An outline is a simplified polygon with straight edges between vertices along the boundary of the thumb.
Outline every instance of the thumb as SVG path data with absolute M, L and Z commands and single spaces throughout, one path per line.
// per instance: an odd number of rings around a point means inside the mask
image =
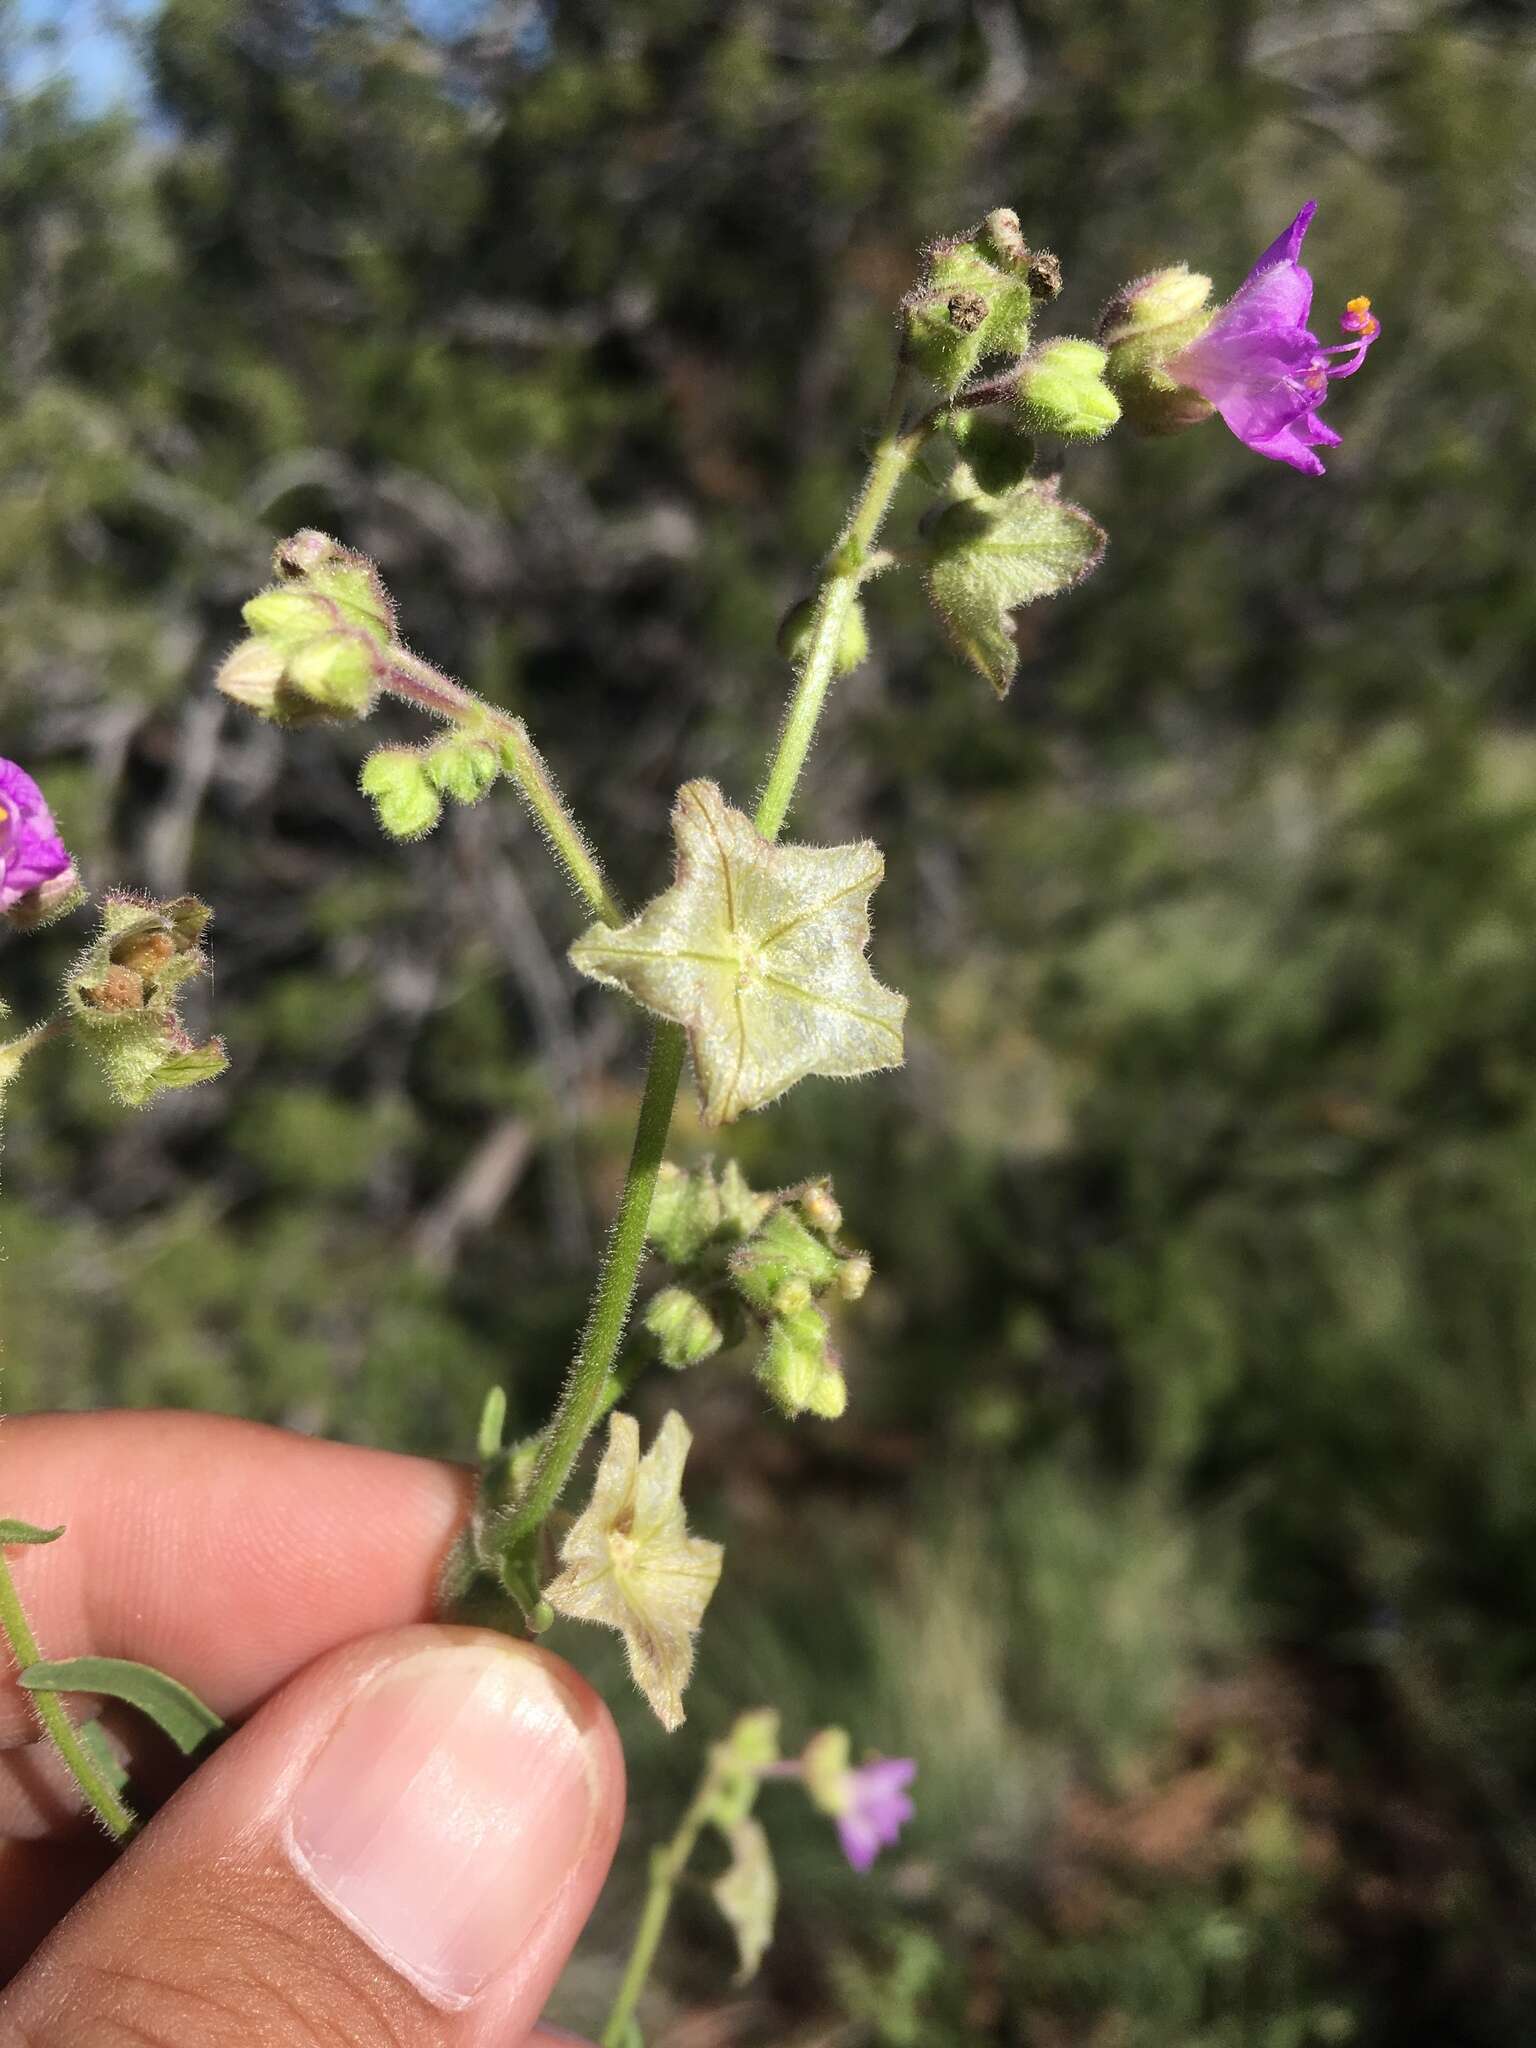
M 53 1934 L 0 2001 L 0 2048 L 98 2048 L 126 2042 L 154 2048 L 520 2048 L 602 1886 L 623 1816 L 623 1765 L 613 1724 L 596 1694 L 554 1656 L 484 1630 L 416 1626 L 352 1644 L 323 1658 L 274 1696 L 191 1780 Z

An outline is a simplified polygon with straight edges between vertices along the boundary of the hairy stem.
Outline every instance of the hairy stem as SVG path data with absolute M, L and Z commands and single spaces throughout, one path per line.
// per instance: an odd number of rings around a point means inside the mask
M 558 1498 L 580 1449 L 600 1413 L 634 1294 L 656 1182 L 664 1154 L 685 1051 L 685 1036 L 678 1025 L 662 1022 L 655 1031 L 628 1170 L 599 1275 L 592 1306 L 570 1374 L 545 1435 L 543 1449 L 526 1491 L 513 1509 L 497 1541 L 513 1551 L 538 1528 Z
M 781 831 L 837 670 L 837 656 L 845 624 L 862 578 L 869 567 L 878 535 L 896 492 L 932 425 L 928 419 L 909 429 L 904 424 L 910 373 L 899 365 L 887 409 L 868 472 L 844 536 L 827 561 L 814 606 L 807 652 L 784 719 L 754 820 L 760 834 L 772 841 Z
M 110 1834 L 118 1841 L 125 1841 L 135 1830 L 138 1822 L 91 1757 L 57 1695 L 43 1690 L 29 1695 L 42 1726 L 92 1809 Z M 0 1626 L 20 1672 L 41 1660 L 39 1647 L 28 1622 L 8 1561 L 0 1550 Z
M 480 734 L 498 748 L 505 767 L 565 872 L 598 919 L 613 926 L 625 922 L 626 912 L 606 883 L 599 864 L 523 721 L 496 709 L 404 648 L 394 647 L 379 678 L 382 689 L 436 716 Z
M 677 1883 L 685 1871 L 709 1814 L 715 1791 L 714 1769 L 709 1767 L 671 1840 L 652 1852 L 644 1904 L 620 1985 L 601 2037 L 601 2048 L 627 2048 L 638 2003 L 647 1983 L 672 1904 Z
M 588 1433 L 613 1402 L 605 1398 L 645 1252 L 645 1232 L 684 1058 L 684 1035 L 676 1025 L 662 1023 L 654 1036 L 633 1150 L 617 1216 L 602 1263 L 589 1320 L 551 1423 L 531 1483 L 497 1532 L 498 1547 L 511 1555 L 526 1545 L 558 1499 Z M 904 425 L 909 372 L 899 365 L 877 446 L 844 537 L 826 563 L 816 600 L 810 644 L 770 763 L 755 825 L 767 839 L 778 837 L 835 674 L 835 660 L 843 623 L 898 485 L 932 426 L 928 420 L 909 430 Z

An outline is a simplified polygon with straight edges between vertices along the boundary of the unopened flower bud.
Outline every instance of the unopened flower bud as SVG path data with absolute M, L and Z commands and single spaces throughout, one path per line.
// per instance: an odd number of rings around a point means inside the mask
M 718 1187 L 721 1221 L 735 1238 L 744 1239 L 757 1230 L 773 1208 L 773 1197 L 758 1193 L 751 1188 L 737 1163 L 731 1159 L 721 1172 Z
M 292 725 L 323 716 L 366 716 L 376 696 L 381 658 L 393 640 L 394 624 L 390 602 L 370 562 L 323 536 L 307 530 L 280 544 L 274 557 L 279 583 L 251 599 L 242 612 L 253 639 L 234 650 L 219 672 L 216 686 L 233 700 L 276 722 Z
M 775 1311 L 782 1289 L 796 1281 L 804 1282 L 811 1293 L 830 1285 L 836 1273 L 837 1257 L 789 1208 L 781 1208 L 771 1216 L 759 1232 L 731 1255 L 730 1270 L 738 1291 L 751 1306 L 764 1310 Z
M 690 1173 L 669 1161 L 662 1164 L 655 1187 L 646 1233 L 665 1259 L 676 1266 L 688 1266 L 719 1231 L 722 1221 L 722 1197 L 711 1169 L 706 1165 Z
M 842 1370 L 830 1365 L 812 1385 L 806 1399 L 806 1410 L 821 1420 L 836 1421 L 845 1413 L 848 1401 L 847 1385 Z
M 815 599 L 807 598 L 794 604 L 785 615 L 778 632 L 778 650 L 798 668 L 808 656 L 815 616 Z M 869 652 L 868 629 L 862 605 L 856 597 L 849 607 L 840 631 L 834 671 L 839 676 L 849 673 L 863 663 Z
M 375 694 L 376 650 L 362 636 L 346 631 L 331 631 L 298 647 L 288 659 L 287 682 L 299 695 L 327 709 L 360 715 L 371 707 Z
M 438 740 L 428 750 L 425 756 L 426 771 L 435 788 L 459 803 L 472 804 L 479 801 L 494 785 L 500 773 L 500 762 L 496 749 L 487 741 L 465 734 L 454 733 Z
M 260 640 L 249 639 L 239 643 L 225 660 L 215 675 L 215 687 L 232 701 L 263 716 L 276 718 L 278 697 L 284 674 L 284 662 L 276 648 Z
M 1108 378 L 1131 425 L 1142 434 L 1176 433 L 1211 416 L 1211 404 L 1167 373 L 1165 366 L 1209 326 L 1213 315 L 1209 305 L 1212 281 L 1182 264 L 1149 274 L 1125 287 L 1108 302 L 1099 322 L 1099 339 L 1109 353 Z
M 1180 264 L 1151 273 L 1122 288 L 1107 303 L 1100 317 L 1098 339 L 1111 350 L 1140 349 L 1146 355 L 1175 353 L 1208 325 L 1208 305 L 1212 288 L 1211 279 Z
M 318 595 L 340 606 L 347 623 L 358 625 L 383 643 L 395 638 L 395 611 L 376 569 L 367 557 L 310 528 L 280 542 L 274 551 L 274 572 L 284 581 L 302 583 Z
M 872 1263 L 866 1255 L 858 1254 L 840 1261 L 835 1282 L 835 1291 L 844 1302 L 854 1303 L 862 1299 L 873 1277 Z
M 1076 338 L 1062 338 L 1046 342 L 1022 363 L 1015 392 L 1023 424 L 1030 432 L 1046 432 L 1070 439 L 1096 439 L 1108 431 L 1120 417 L 1120 405 L 1104 380 L 1108 352 L 1094 343 Z
M 428 777 L 423 754 L 415 749 L 398 746 L 379 748 L 365 760 L 360 777 L 360 788 L 373 801 L 380 826 L 390 836 L 402 840 L 418 839 L 432 829 L 441 814 L 441 799 Z
M 824 1179 L 810 1183 L 799 1196 L 799 1208 L 806 1222 L 825 1237 L 835 1237 L 843 1226 L 843 1212 L 832 1191 L 830 1183 Z
M 352 623 L 340 603 L 307 589 L 281 587 L 261 594 L 244 605 L 243 616 L 258 649 L 269 658 L 263 663 L 240 648 L 220 673 L 219 688 L 266 714 L 287 722 L 288 704 L 294 697 L 326 714 L 365 715 L 376 692 L 375 672 L 381 644 L 363 625 Z M 281 664 L 276 681 L 271 680 L 272 657 Z
M 776 1316 L 769 1327 L 767 1340 L 755 1373 L 783 1413 L 790 1417 L 809 1412 L 834 1420 L 846 1407 L 846 1387 L 830 1345 L 827 1322 L 821 1312 L 812 1305 L 792 1315 Z
M 723 1340 L 719 1325 L 699 1298 L 683 1287 L 669 1286 L 659 1291 L 648 1305 L 642 1322 L 655 1341 L 661 1362 L 671 1369 L 682 1370 L 701 1362 L 719 1350 Z
M 797 1277 L 783 1282 L 774 1292 L 771 1305 L 775 1314 L 782 1316 L 793 1316 L 811 1305 L 812 1297 L 811 1288 L 805 1280 Z

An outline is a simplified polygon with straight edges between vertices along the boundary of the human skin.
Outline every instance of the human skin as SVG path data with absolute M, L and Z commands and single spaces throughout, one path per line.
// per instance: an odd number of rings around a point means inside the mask
M 436 1575 L 468 1502 L 471 1475 L 453 1466 L 336 1445 L 214 1416 L 120 1414 L 10 1418 L 0 1425 L 0 1502 L 6 1515 L 68 1530 L 61 1541 L 8 1554 L 44 1654 L 134 1657 L 182 1678 L 237 1730 L 184 1785 L 156 1731 L 110 1709 L 103 1719 L 166 1803 L 123 1855 L 115 1859 L 50 1750 L 10 1668 L 0 1683 L 0 2048 L 320 2047 L 549 2048 L 570 2037 L 537 2026 L 539 2012 L 602 1886 L 623 1816 L 623 1763 L 607 1709 L 575 1673 L 542 1650 L 483 1631 L 431 1624 Z

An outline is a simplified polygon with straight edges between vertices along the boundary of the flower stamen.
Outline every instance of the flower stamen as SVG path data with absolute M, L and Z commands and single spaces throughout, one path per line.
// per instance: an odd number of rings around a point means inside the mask
M 1367 340 L 1374 340 L 1380 331 L 1380 322 L 1371 312 L 1371 299 L 1362 295 L 1348 300 L 1346 310 L 1340 321 L 1341 328 L 1346 332 L 1358 334 Z

